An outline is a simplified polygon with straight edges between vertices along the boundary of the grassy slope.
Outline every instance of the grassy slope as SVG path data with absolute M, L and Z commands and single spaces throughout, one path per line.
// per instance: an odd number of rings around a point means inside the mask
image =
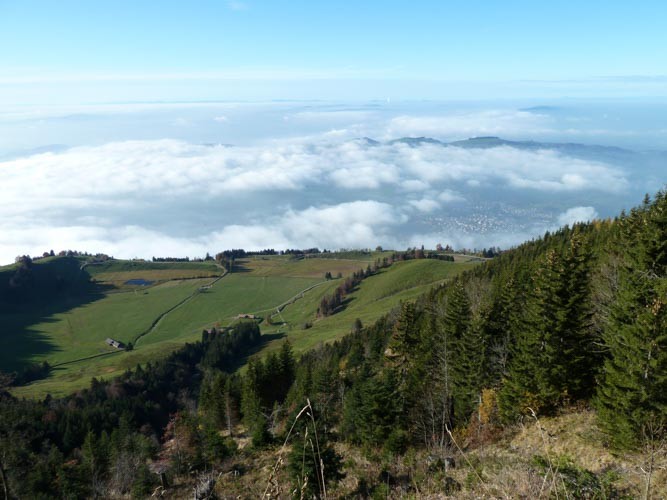
M 334 276 L 339 272 L 346 276 L 360 269 L 364 269 L 371 261 L 370 254 L 367 258 L 331 259 L 319 257 L 312 257 L 299 260 L 295 260 L 284 256 L 280 257 L 255 257 L 241 260 L 237 263 L 248 270 L 250 276 L 284 276 L 318 278 L 322 279 L 326 272 L 331 272 Z
M 50 344 L 48 349 L 32 354 L 30 361 L 47 360 L 53 364 L 110 351 L 114 354 L 56 367 L 51 377 L 14 390 L 14 394 L 31 397 L 40 397 L 47 393 L 62 395 L 88 385 L 90 377 L 108 377 L 171 352 L 185 342 L 199 339 L 204 327 L 230 324 L 238 313 L 252 313 L 264 317 L 275 312 L 275 308 L 314 284 L 319 284 L 282 311 L 282 316 L 289 324 L 288 328 L 261 323 L 263 333 L 285 332 L 297 351 L 303 351 L 321 342 L 337 338 L 349 332 L 356 317 L 369 325 L 401 301 L 414 298 L 436 283 L 474 265 L 470 263 L 449 263 L 438 261 L 412 261 L 399 263 L 364 281 L 352 295 L 344 310 L 328 318 L 316 320 L 315 314 L 321 298 L 340 284 L 340 279 L 322 283 L 324 272 L 348 274 L 363 268 L 382 254 L 353 254 L 345 259 L 315 258 L 295 260 L 285 256 L 265 258 L 257 257 L 237 261 L 239 272 L 227 276 L 205 291 L 198 291 L 202 285 L 210 282 L 211 278 L 166 281 L 146 288 L 117 288 L 88 302 L 47 315 L 35 314 L 35 321 L 6 314 L 0 319 L 11 328 L 1 334 L 4 339 L 11 339 L 10 348 L 0 353 L 0 367 L 10 366 L 18 349 L 30 349 L 30 343 L 22 342 L 29 335 L 40 336 Z M 205 273 L 214 274 L 220 270 L 212 263 L 185 263 L 161 264 L 115 261 L 106 265 L 86 267 L 96 280 L 117 283 L 122 280 L 136 278 L 151 279 L 151 273 L 177 272 L 182 277 L 195 277 Z M 160 315 L 185 299 L 189 299 L 161 319 L 151 331 L 140 339 L 133 352 L 115 352 L 104 345 L 104 338 L 110 337 L 127 342 L 149 328 Z M 12 320 L 17 324 L 31 324 L 27 331 L 12 333 Z M 279 347 L 280 339 L 268 342 L 261 352 Z M 309 320 L 314 326 L 306 331 L 301 327 Z
M 261 315 L 261 311 L 274 307 L 286 301 L 299 292 L 321 280 L 310 278 L 265 276 L 261 277 L 239 274 L 230 274 L 208 290 L 199 294 L 184 306 L 177 309 L 162 320 L 155 330 L 140 340 L 138 345 L 142 346 L 170 339 L 177 339 L 185 341 L 199 340 L 202 329 L 214 325 L 225 326 L 231 323 L 236 315 L 242 313 L 251 313 Z
M 211 282 L 211 278 L 199 279 L 198 276 L 219 275 L 222 271 L 213 263 L 180 263 L 158 264 L 129 261 L 110 261 L 101 265 L 81 267 L 85 258 L 56 258 L 36 260 L 33 267 L 35 286 L 32 292 L 33 301 L 17 305 L 6 303 L 0 304 L 0 335 L 3 345 L 0 355 L 0 369 L 5 371 L 20 370 L 25 363 L 46 360 L 53 365 L 68 363 L 55 368 L 53 376 L 27 387 L 17 388 L 17 394 L 42 396 L 47 392 L 62 394 L 86 385 L 91 377 L 106 374 L 113 374 L 179 347 L 182 342 L 145 349 L 140 352 L 124 353 L 108 347 L 104 341 L 108 336 L 128 343 L 148 327 L 162 313 L 193 294 L 202 285 Z M 128 287 L 121 284 L 126 279 L 136 278 L 151 279 L 150 273 L 177 273 L 186 280 L 174 280 L 172 275 L 150 287 Z M 0 285 L 5 286 L 17 266 L 0 267 Z M 56 293 L 52 286 L 56 279 L 64 279 L 68 285 L 64 291 Z M 70 361 L 106 353 L 113 353 L 107 356 L 69 364 Z M 99 278 L 106 273 L 113 277 L 113 284 Z M 88 281 L 90 277 L 98 284 L 92 286 Z
M 139 278 L 149 281 L 160 282 L 182 279 L 205 278 L 219 276 L 223 271 L 213 262 L 190 262 L 158 263 L 139 261 L 129 261 L 111 260 L 100 264 L 88 265 L 85 269 L 96 282 L 111 283 L 118 287 L 124 286 L 126 281 Z
M 232 274 L 219 281 L 211 289 L 198 293 L 200 286 L 211 282 L 211 278 L 165 281 L 149 287 L 123 287 L 124 280 L 137 278 L 161 280 L 175 277 L 184 278 L 220 274 L 220 270 L 214 263 L 157 263 L 126 261 L 113 261 L 84 268 L 96 282 L 115 286 L 104 293 L 79 299 L 60 300 L 56 308 L 52 302 L 48 308 L 32 306 L 22 313 L 10 310 L 1 315 L 3 340 L 8 340 L 7 348 L 0 352 L 0 366 L 5 370 L 20 369 L 21 363 L 47 360 L 53 365 L 107 352 L 114 354 L 59 366 L 49 378 L 14 390 L 17 395 L 42 396 L 48 392 L 58 396 L 87 385 L 92 376 L 112 376 L 136 365 L 166 354 L 186 342 L 199 339 L 202 328 L 216 324 L 228 325 L 238 313 L 262 314 L 262 310 L 271 310 L 308 287 L 321 281 L 325 271 L 346 273 L 350 269 L 356 270 L 367 265 L 368 261 L 292 260 L 287 257 L 272 257 L 245 263 L 246 271 Z M 118 352 L 106 346 L 103 339 L 110 337 L 126 342 L 131 341 L 151 326 L 155 319 L 185 299 L 189 299 L 165 316 L 150 333 L 141 338 L 133 352 Z M 70 276 L 78 273 L 82 261 L 71 259 L 67 262 L 58 258 L 44 261 L 60 270 L 68 266 Z M 43 345 L 37 350 L 29 338 L 38 338 Z M 9 277 L 15 271 L 12 265 L 7 269 Z
M 375 275 L 364 280 L 355 292 L 351 294 L 345 309 L 327 318 L 316 319 L 316 311 L 323 296 L 332 292 L 341 282 L 335 280 L 306 294 L 303 298 L 285 308 L 279 316 L 273 317 L 276 322 L 282 317 L 288 324 L 287 329 L 278 327 L 267 328 L 265 332 L 278 331 L 285 331 L 294 348 L 297 352 L 309 349 L 321 342 L 333 340 L 349 333 L 356 318 L 360 319 L 363 324 L 371 324 L 402 301 L 414 299 L 434 285 L 472 267 L 473 263 L 452 263 L 433 260 L 420 260 L 397 263 Z M 281 341 L 277 340 L 267 345 L 266 350 L 275 349 Z M 312 322 L 313 326 L 307 329 L 303 327 L 306 322 Z
M 135 336 L 149 327 L 154 318 L 167 308 L 172 306 L 190 295 L 202 284 L 211 280 L 188 280 L 186 281 L 173 281 L 155 286 L 148 289 L 119 293 L 110 293 L 97 300 L 60 312 L 50 315 L 31 325 L 27 331 L 14 327 L 20 324 L 29 324 L 36 311 L 20 313 L 7 313 L 2 316 L 2 322 L 6 330 L 2 336 L 8 348 L 0 350 L 0 366 L 8 370 L 14 369 L 13 360 L 16 356 L 15 350 L 22 347 L 22 337 L 33 335 L 49 339 L 51 350 L 31 357 L 33 361 L 48 360 L 52 365 L 104 352 L 108 350 L 104 340 L 109 337 L 126 342 L 133 340 Z
M 117 260 L 113 259 L 97 264 L 93 264 L 86 266 L 86 270 L 93 276 L 100 274 L 145 271 L 184 270 L 190 275 L 197 272 L 208 272 L 219 273 L 219 269 L 214 261 L 198 262 L 157 262 L 137 261 Z

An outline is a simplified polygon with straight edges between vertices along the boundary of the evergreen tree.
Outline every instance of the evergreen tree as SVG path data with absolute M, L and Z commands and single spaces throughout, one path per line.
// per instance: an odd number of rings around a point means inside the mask
M 94 498 L 101 494 L 101 485 L 108 466 L 108 438 L 105 432 L 99 440 L 92 431 L 89 431 L 81 448 L 82 461 L 82 465 L 85 471 L 85 475 L 90 481 L 90 489 Z
M 226 426 L 226 406 L 225 389 L 228 377 L 222 372 L 217 371 L 213 374 L 209 374 L 202 383 L 200 390 L 199 403 L 200 414 L 204 417 L 208 424 L 217 429 L 222 428 Z
M 559 327 L 559 332 L 561 336 L 560 357 L 563 366 L 558 383 L 571 398 L 577 400 L 590 397 L 594 389 L 595 378 L 600 362 L 593 349 L 591 289 L 590 273 L 592 256 L 590 246 L 583 233 L 580 226 L 575 226 L 569 241 L 569 245 L 564 262 L 564 309 Z
M 392 432 L 401 426 L 401 416 L 403 412 L 403 405 L 397 396 L 398 386 L 393 370 L 387 370 L 381 374 L 372 377 L 369 368 L 365 366 L 346 398 L 343 414 L 342 432 L 351 442 L 372 445 L 383 445 Z
M 483 343 L 481 339 L 481 330 L 477 327 L 472 329 L 472 317 L 469 299 L 461 280 L 457 279 L 453 284 L 448 296 L 443 328 L 444 334 L 451 344 L 453 350 L 451 364 L 451 375 L 454 416 L 457 421 L 465 421 L 474 407 L 481 387 L 481 366 L 483 359 Z
M 444 315 L 444 305 L 436 301 L 430 307 L 428 318 L 422 329 L 422 341 L 424 352 L 423 369 L 428 376 L 423 377 L 421 386 L 417 389 L 419 396 L 416 400 L 411 417 L 417 435 L 429 449 L 442 449 L 449 441 L 446 430 L 453 427 L 453 408 L 452 367 L 454 356 L 454 345 L 448 334 L 448 329 L 442 327 Z
M 484 340 L 481 320 L 476 320 L 471 322 L 466 334 L 458 341 L 456 361 L 453 372 L 455 387 L 455 417 L 462 422 L 467 420 L 473 411 L 478 405 L 482 387 L 482 371 L 484 363 L 485 340 Z
M 663 191 L 651 206 L 647 200 L 642 208 L 633 210 L 630 215 L 620 221 L 627 250 L 627 261 L 621 271 L 621 286 L 614 308 L 611 323 L 603 335 L 608 351 L 601 382 L 597 392 L 597 405 L 600 424 L 609 433 L 610 439 L 615 446 L 629 448 L 638 446 L 642 437 L 651 434 L 664 434 L 663 426 L 667 411 L 667 200 Z M 652 435 L 647 437 L 654 439 L 661 436 Z
M 517 305 L 521 303 L 519 294 L 514 276 L 509 272 L 502 272 L 499 276 L 492 290 L 491 304 L 485 312 L 483 326 L 484 330 L 484 337 L 488 340 L 486 348 L 486 357 L 488 364 L 485 373 L 485 381 L 488 386 L 496 386 L 507 374 L 511 350 L 517 336 L 517 320 L 519 313 Z
M 561 259 L 554 249 L 548 251 L 539 264 L 533 278 L 532 294 L 526 298 L 523 316 L 509 366 L 508 375 L 500 392 L 499 403 L 501 414 L 507 420 L 525 412 L 528 407 L 536 411 L 552 411 L 560 401 L 564 367 L 562 361 L 559 331 L 563 310 L 562 306 L 563 294 L 561 283 L 562 267 Z
M 296 364 L 290 342 L 287 339 L 282 345 L 278 357 L 278 368 L 279 370 L 277 379 L 274 382 L 274 387 L 276 391 L 276 399 L 282 403 L 294 381 L 295 377 Z
M 418 347 L 419 337 L 419 331 L 416 324 L 416 311 L 414 303 L 410 302 L 404 302 L 394 326 L 388 348 L 384 354 L 389 358 L 392 369 L 395 370 L 398 384 L 398 391 L 401 399 L 401 403 L 405 404 L 410 397 L 411 379 L 411 371 L 414 365 L 416 352 Z
M 228 433 L 231 438 L 234 434 L 234 427 L 238 420 L 238 403 L 240 399 L 240 383 L 238 375 L 234 375 L 226 378 L 223 393 L 225 408 L 225 422 Z
M 256 363 L 249 363 L 248 371 L 245 378 L 241 400 L 242 404 L 243 420 L 252 439 L 253 446 L 260 447 L 268 443 L 270 439 L 267 419 L 263 411 L 262 403 L 260 395 L 260 384 L 259 375 L 262 370 L 258 368 Z

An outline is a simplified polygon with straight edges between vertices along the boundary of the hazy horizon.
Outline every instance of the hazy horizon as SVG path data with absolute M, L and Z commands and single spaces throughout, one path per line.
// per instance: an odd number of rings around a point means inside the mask
M 11 263 L 16 255 L 66 249 L 110 253 L 117 257 L 198 256 L 232 247 L 394 247 L 446 244 L 459 248 L 510 247 L 571 222 L 615 215 L 663 187 L 667 146 L 667 75 L 661 2 L 647 2 L 639 10 L 629 5 L 606 5 L 604 10 L 572 1 L 553 6 L 522 3 L 447 6 L 435 1 L 413 6 L 390 2 L 320 4 L 269 2 L 199 2 L 193 6 L 167 2 L 157 7 L 124 1 L 111 4 L 0 1 L 0 43 L 15 50 L 0 53 L 0 233 L 0 263 Z M 542 143 L 541 147 L 504 144 L 490 149 L 390 142 L 405 137 L 426 137 L 449 143 L 481 136 Z M 608 148 L 555 146 L 550 143 L 574 143 Z

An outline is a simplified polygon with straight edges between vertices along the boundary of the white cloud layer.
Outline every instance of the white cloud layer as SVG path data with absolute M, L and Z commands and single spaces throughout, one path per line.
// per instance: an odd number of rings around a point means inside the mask
M 140 206 L 157 197 L 168 197 L 172 200 L 197 196 L 223 197 L 232 193 L 303 190 L 311 186 L 331 186 L 343 190 L 372 190 L 388 185 L 414 190 L 435 189 L 453 183 L 467 183 L 551 192 L 592 191 L 617 192 L 625 188 L 628 182 L 623 172 L 603 163 L 566 157 L 552 150 L 526 151 L 505 146 L 486 149 L 471 149 L 433 145 L 414 147 L 398 144 L 369 147 L 354 141 L 338 143 L 308 144 L 285 142 L 275 146 L 247 147 L 205 146 L 172 140 L 130 141 L 97 146 L 73 148 L 61 153 L 48 153 L 0 162 L 3 195 L 0 201 L 0 215 L 17 215 L 50 210 L 100 207 L 110 203 Z M 445 190 L 440 201 L 453 201 L 458 195 Z
M 370 145 L 363 141 L 335 141 L 328 137 L 315 142 L 284 140 L 261 145 L 240 147 L 198 145 L 178 140 L 126 141 L 33 155 L 0 162 L 0 263 L 11 262 L 17 254 L 67 248 L 111 253 L 119 257 L 162 255 L 199 255 L 229 247 L 274 248 L 317 246 L 325 248 L 390 246 L 401 247 L 418 237 L 477 247 L 480 240 L 435 227 L 431 236 L 413 227 L 413 222 L 438 215 L 468 201 L 478 189 L 488 189 L 514 197 L 518 193 L 539 193 L 545 196 L 570 195 L 585 198 L 584 192 L 619 193 L 629 184 L 624 172 L 604 163 L 570 158 L 551 150 L 526 151 L 510 147 L 472 149 L 426 144 L 415 147 L 402 143 Z M 592 207 L 579 206 L 562 213 L 559 223 L 591 219 L 596 213 Z
M 53 227 L 40 223 L 13 226 L 0 222 L 0 229 L 4 237 L 0 247 L 0 257 L 4 263 L 12 262 L 14 256 L 26 253 L 36 255 L 55 247 L 56 252 L 62 249 L 76 249 L 106 252 L 117 257 L 184 256 L 202 256 L 207 252 L 230 248 L 260 249 L 265 248 L 368 248 L 376 246 L 380 242 L 395 244 L 396 240 L 391 234 L 390 229 L 407 221 L 407 217 L 390 205 L 369 200 L 319 207 L 310 207 L 301 211 L 292 210 L 249 224 L 229 224 L 218 230 L 194 237 L 177 236 L 135 225 L 125 225 L 110 227 L 102 225 L 64 225 Z
M 438 198 L 441 202 L 450 203 L 465 201 L 465 198 L 459 193 L 450 189 L 446 189 L 439 194 Z

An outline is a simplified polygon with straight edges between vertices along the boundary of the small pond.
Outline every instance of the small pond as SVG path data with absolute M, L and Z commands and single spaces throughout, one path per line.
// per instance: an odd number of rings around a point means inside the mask
M 129 280 L 124 283 L 125 285 L 146 286 L 152 285 L 155 281 L 151 281 L 142 279 L 132 279 L 130 280 Z

